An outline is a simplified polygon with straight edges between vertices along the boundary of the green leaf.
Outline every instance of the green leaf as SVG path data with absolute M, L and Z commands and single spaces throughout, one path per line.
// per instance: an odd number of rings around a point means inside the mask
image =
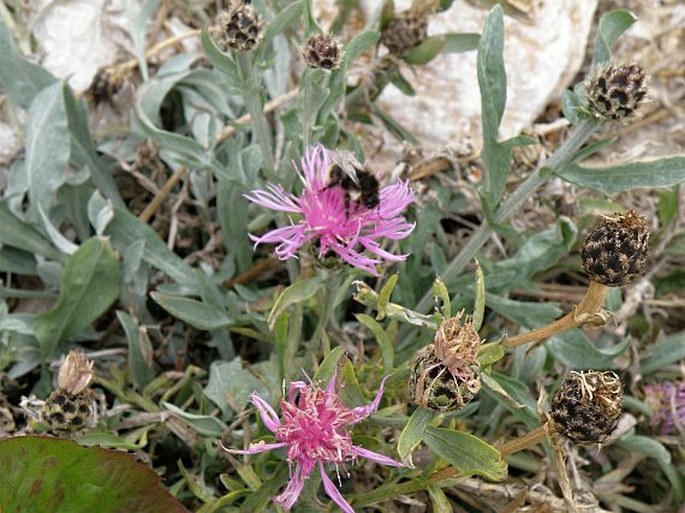
M 427 490 L 429 494 L 430 499 L 433 513 L 452 513 L 454 510 L 450 502 L 445 493 L 442 489 L 435 485 L 429 483 Z
M 439 276 L 433 281 L 432 291 L 436 305 L 441 305 L 436 309 L 441 316 L 445 319 L 452 317 L 452 307 L 449 292 L 443 280 Z M 441 308 L 442 312 L 439 311 Z
M 638 162 L 616 166 L 602 167 L 593 168 L 572 164 L 557 170 L 557 175 L 566 181 L 607 194 L 642 188 L 649 189 L 657 187 L 669 187 L 685 182 L 685 157 L 669 157 L 650 161 Z
M 599 348 L 585 335 L 581 329 L 573 329 L 573 330 L 553 336 L 546 344 L 547 349 L 554 355 L 556 359 L 568 367 L 578 370 L 605 369 L 614 367 L 613 360 L 624 352 L 630 346 L 630 338 L 626 337 L 623 341 L 611 347 L 604 349 Z
M 642 374 L 647 375 L 659 370 L 669 365 L 677 362 L 685 358 L 685 332 L 680 332 L 665 337 L 648 349 L 647 356 L 640 360 L 640 369 Z
M 56 305 L 49 311 L 37 316 L 34 323 L 34 332 L 42 347 L 43 356 L 51 356 L 58 342 L 76 334 L 94 321 L 109 308 L 119 295 L 121 274 L 117 256 L 105 238 L 94 237 L 84 242 L 78 250 L 67 259 L 61 281 L 60 294 Z
M 478 361 L 482 368 L 493 364 L 502 359 L 506 353 L 504 346 L 496 342 L 481 345 L 478 351 Z
M 324 384 L 324 386 L 328 383 L 336 372 L 340 358 L 344 356 L 344 350 L 341 346 L 337 346 L 328 354 L 320 364 L 314 376 L 314 382 Z
M 117 310 L 116 314 L 126 336 L 128 345 L 128 361 L 129 367 L 133 381 L 141 391 L 147 384 L 155 378 L 155 373 L 153 367 L 153 350 L 151 342 L 145 329 L 140 327 L 136 319 L 132 316 L 122 311 Z
M 343 57 L 341 63 L 341 68 L 345 70 L 366 50 L 370 48 L 378 42 L 380 35 L 377 31 L 368 30 L 357 34 L 345 47 Z
M 160 402 L 171 414 L 187 423 L 191 427 L 198 433 L 201 435 L 211 437 L 220 437 L 226 428 L 225 424 L 215 417 L 207 415 L 202 415 L 189 413 L 174 405 L 165 401 Z
M 614 10 L 604 14 L 600 19 L 598 32 L 595 44 L 592 66 L 601 65 L 607 63 L 611 60 L 611 48 L 618 39 L 637 19 L 635 15 L 629 11 L 625 10 Z
M 501 481 L 507 477 L 507 465 L 505 461 L 497 450 L 479 438 L 468 433 L 441 428 L 429 427 L 424 431 L 424 441 L 428 447 L 440 457 L 456 468 L 465 476 L 478 475 L 494 481 Z
M 270 313 L 268 319 L 269 328 L 273 331 L 274 325 L 278 317 L 285 309 L 294 304 L 303 302 L 313 297 L 323 286 L 327 282 L 324 275 L 320 274 L 305 280 L 294 283 L 283 290 L 276 300 Z
M 187 509 L 166 490 L 157 474 L 147 466 L 135 461 L 134 457 L 123 452 L 96 447 L 84 448 L 72 441 L 36 436 L 23 436 L 0 440 L 0 466 L 3 470 L 0 480 L 0 503 L 5 512 L 106 513 L 133 511 L 140 513 L 188 513 Z
M 383 363 L 383 375 L 388 375 L 392 370 L 394 363 L 394 347 L 387 333 L 379 323 L 371 317 L 365 314 L 355 314 L 355 318 L 363 325 L 367 327 L 372 332 L 381 351 Z
M 274 394 L 269 393 L 266 386 L 250 372 L 244 368 L 239 359 L 228 362 L 216 361 L 211 363 L 209 381 L 203 391 L 205 395 L 219 407 L 226 418 L 230 415 L 231 410 L 239 413 L 243 411 L 248 403 L 250 395 L 255 392 L 268 401 L 269 396 Z
M 678 213 L 680 200 L 679 199 L 679 187 L 673 187 L 672 189 L 663 191 L 659 194 L 658 213 L 661 226 L 668 226 Z
M 476 268 L 475 273 L 476 277 L 475 284 L 475 299 L 472 320 L 473 324 L 473 328 L 476 332 L 480 330 L 484 318 L 484 314 L 486 299 L 485 279 L 484 274 L 479 262 L 476 259 Z
M 57 78 L 38 65 L 23 58 L 16 48 L 9 30 L 3 18 L 0 16 L 0 70 L 5 70 L 0 75 L 0 86 L 4 93 L 15 103 L 23 108 L 27 108 L 38 94 L 45 88 L 57 82 Z
M 493 8 L 488 16 L 479 45 L 477 59 L 477 73 L 481 99 L 483 138 L 482 156 L 486 169 L 483 182 L 486 205 L 492 210 L 503 193 L 508 173 L 511 148 L 498 142 L 498 133 L 506 103 L 506 74 L 503 57 L 504 33 L 503 12 L 501 7 L 498 5 Z
M 484 386 L 481 393 L 487 389 L 497 398 L 502 405 L 506 407 L 518 418 L 524 422 L 530 427 L 535 427 L 539 423 L 536 412 L 536 399 L 531 396 L 529 387 L 524 383 L 518 379 L 493 371 L 489 373 L 481 373 L 481 380 Z
M 414 449 L 421 443 L 426 429 L 435 416 L 434 412 L 428 409 L 418 407 L 412 414 L 399 436 L 397 448 L 399 456 L 403 462 L 411 467 L 414 467 L 411 455 Z
M 267 42 L 290 26 L 293 25 L 302 14 L 303 10 L 303 0 L 297 0 L 292 2 L 278 12 L 274 19 L 269 24 L 264 32 L 263 43 Z
M 0 231 L 0 243 L 19 249 L 31 254 L 36 254 L 54 260 L 60 261 L 65 259 L 65 255 L 59 251 L 55 249 L 49 241 L 31 225 L 19 219 L 9 208 L 7 204 L 7 199 L 0 199 L 0 224 L 3 228 Z
M 514 300 L 494 295 L 490 293 L 486 293 L 486 298 L 487 306 L 502 315 L 519 325 L 530 329 L 548 324 L 560 316 L 561 311 L 554 303 L 540 303 Z
M 223 53 L 218 47 L 209 32 L 207 28 L 203 28 L 200 38 L 201 45 L 205 55 L 211 64 L 226 75 L 230 83 L 234 84 L 235 90 L 230 93 L 240 95 L 240 89 L 236 88 L 240 81 L 240 76 L 237 64 L 231 56 Z
M 390 276 L 386 282 L 382 287 L 378 295 L 377 305 L 376 303 L 377 314 L 376 319 L 380 321 L 385 317 L 387 307 L 390 302 L 390 298 L 399 278 L 399 274 L 396 273 Z
M 156 291 L 150 293 L 151 298 L 175 317 L 188 324 L 198 329 L 208 331 L 214 330 L 226 327 L 233 321 L 226 311 L 208 303 L 181 296 L 177 296 Z
M 460 53 L 475 50 L 477 50 L 481 35 L 473 33 L 448 33 L 428 37 L 422 43 L 408 51 L 402 58 L 405 62 L 415 65 L 421 65 L 426 64 L 441 53 Z
M 66 179 L 65 172 L 70 154 L 70 141 L 67 116 L 63 93 L 63 87 L 61 83 L 55 83 L 42 91 L 34 100 L 29 108 L 26 135 L 26 150 L 25 171 L 28 183 L 29 198 L 31 203 L 30 208 L 38 218 L 37 209 L 42 207 L 47 214 L 54 201 L 55 193 L 62 186 Z
M 645 436 L 628 434 L 621 437 L 615 444 L 625 449 L 632 453 L 640 453 L 656 459 L 662 465 L 667 465 L 671 463 L 671 454 L 666 447 L 655 439 Z

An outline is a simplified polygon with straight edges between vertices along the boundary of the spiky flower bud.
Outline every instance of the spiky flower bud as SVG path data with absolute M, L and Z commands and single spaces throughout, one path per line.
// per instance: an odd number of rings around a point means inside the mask
M 382 31 L 381 36 L 381 41 L 393 55 L 402 56 L 425 40 L 427 36 L 427 32 L 428 20 L 425 14 L 408 11 L 392 19 Z
M 223 31 L 223 41 L 227 47 L 233 50 L 241 52 L 251 50 L 257 46 L 263 35 L 263 25 L 262 18 L 257 9 L 249 3 L 240 0 L 236 0 L 229 9 L 222 12 L 219 16 L 219 24 Z
M 413 367 L 410 382 L 410 390 L 417 405 L 427 408 L 440 411 L 458 410 L 473 399 L 481 389 L 480 374 L 480 365 L 477 359 L 477 355 L 481 340 L 468 317 L 462 322 L 463 311 L 443 322 L 438 329 L 433 343 L 421 351 Z
M 88 360 L 83 353 L 72 351 L 67 356 L 59 371 L 57 389 L 52 392 L 45 401 L 41 414 L 42 419 L 48 426 L 52 432 L 58 434 L 75 432 L 93 423 L 95 412 L 95 401 L 89 386 L 93 378 L 93 362 Z
M 625 285 L 634 281 L 644 274 L 648 252 L 649 231 L 645 218 L 633 210 L 622 213 L 617 212 L 610 216 L 603 217 L 598 225 L 588 236 L 585 243 L 581 249 L 581 257 L 584 269 L 591 279 L 608 287 L 616 287 Z
M 304 49 L 303 54 L 307 66 L 311 68 L 320 68 L 330 70 L 337 68 L 340 62 L 342 51 L 340 45 L 331 35 L 325 34 L 315 34 L 310 37 Z
M 604 442 L 615 429 L 622 413 L 623 403 L 623 384 L 615 373 L 610 371 L 593 371 L 581 372 L 571 371 L 552 398 L 550 414 L 555 431 L 576 444 L 592 444 Z
M 589 111 L 597 118 L 607 120 L 618 120 L 627 117 L 637 110 L 646 95 L 648 78 L 641 66 L 631 62 L 631 64 L 617 65 L 610 64 L 600 68 L 586 81 L 586 94 Z

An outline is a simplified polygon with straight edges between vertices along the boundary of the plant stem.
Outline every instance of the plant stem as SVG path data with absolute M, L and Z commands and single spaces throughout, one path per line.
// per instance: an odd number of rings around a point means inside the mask
M 254 134 L 262 154 L 264 169 L 268 179 L 274 183 L 278 182 L 275 172 L 271 132 L 264 113 L 261 98 L 261 88 L 254 71 L 252 56 L 245 52 L 236 52 L 235 54 L 242 81 L 242 93 L 246 108 L 252 120 Z
M 549 168 L 553 170 L 559 170 L 571 162 L 576 153 L 587 140 L 600 126 L 594 121 L 585 121 L 574 128 L 568 138 L 547 161 L 541 163 L 521 185 L 504 201 L 494 215 L 493 223 L 498 224 L 504 221 L 517 211 L 532 194 L 547 181 L 551 173 L 548 172 Z M 494 226 L 486 219 L 472 234 L 467 243 L 450 263 L 442 274 L 442 278 L 447 284 L 460 274 L 494 232 Z M 415 309 L 422 313 L 426 313 L 433 303 L 432 291 L 428 291 L 422 298 Z
M 534 342 L 539 343 L 552 336 L 569 330 L 595 320 L 597 315 L 600 311 L 609 289 L 608 287 L 597 282 L 591 280 L 588 290 L 578 306 L 572 311 L 568 313 L 561 318 L 545 326 L 508 339 L 503 342 L 503 346 L 513 348 L 528 343 Z

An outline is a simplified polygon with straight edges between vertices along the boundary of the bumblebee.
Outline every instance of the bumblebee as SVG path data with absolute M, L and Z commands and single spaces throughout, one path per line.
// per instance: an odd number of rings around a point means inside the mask
M 344 150 L 339 150 L 331 153 L 331 158 L 333 163 L 329 171 L 329 179 L 327 188 L 338 186 L 342 187 L 345 191 L 345 201 L 348 211 L 351 202 L 353 200 L 371 210 L 380 204 L 380 185 L 376 177 L 360 163 L 357 160 L 351 152 Z

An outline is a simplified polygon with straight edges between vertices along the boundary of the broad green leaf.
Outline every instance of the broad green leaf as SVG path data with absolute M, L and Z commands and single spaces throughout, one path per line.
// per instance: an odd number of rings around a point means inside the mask
M 344 350 L 341 346 L 337 346 L 328 354 L 320 364 L 314 376 L 314 382 L 326 386 L 336 372 L 340 358 L 344 356 Z
M 630 434 L 621 437 L 615 444 L 629 451 L 643 454 L 656 459 L 661 465 L 667 465 L 671 463 L 671 454 L 666 447 L 655 439 L 645 436 Z
M 202 415 L 189 413 L 170 403 L 163 401 L 160 403 L 171 413 L 176 417 L 184 421 L 196 431 L 203 436 L 215 437 L 219 437 L 226 428 L 225 424 L 215 417 L 207 415 Z
M 474 435 L 464 432 L 428 426 L 424 433 L 424 441 L 428 447 L 440 457 L 456 468 L 464 475 L 478 475 L 494 481 L 501 481 L 507 477 L 507 464 L 500 454 L 499 451 Z
M 434 412 L 428 409 L 418 407 L 412 414 L 399 436 L 397 448 L 400 459 L 409 466 L 413 468 L 413 463 L 411 455 L 412 451 L 420 444 L 423 439 L 424 433 L 427 427 L 435 416 Z
M 630 338 L 626 337 L 623 341 L 610 348 L 600 349 L 587 337 L 581 329 L 575 329 L 559 334 L 551 338 L 546 344 L 547 349 L 554 355 L 556 359 L 568 367 L 578 370 L 585 370 L 609 368 L 614 368 L 613 360 L 627 349 L 630 344 Z
M 7 272 L 17 274 L 36 275 L 36 262 L 32 254 L 26 252 L 21 250 L 6 246 L 0 248 L 0 272 Z M 2 243 L 2 235 L 0 235 L 0 243 Z
M 67 259 L 62 277 L 59 298 L 56 305 L 49 311 L 37 316 L 34 323 L 35 336 L 41 344 L 44 357 L 50 356 L 59 342 L 72 336 L 88 326 L 109 308 L 119 295 L 121 275 L 118 259 L 114 251 L 105 239 L 94 237 L 84 242 L 78 250 Z
M 233 321 L 226 311 L 208 303 L 185 297 L 168 294 L 156 291 L 150 293 L 151 298 L 175 317 L 188 324 L 198 329 L 208 331 L 214 330 L 226 327 Z
M 478 351 L 478 361 L 482 368 L 493 364 L 502 359 L 506 353 L 504 346 L 497 342 L 482 344 Z
M 559 317 L 561 315 L 561 311 L 555 303 L 543 303 L 514 300 L 486 293 L 486 302 L 488 307 L 518 324 L 519 325 L 528 328 L 533 328 L 545 325 Z
M 38 94 L 45 88 L 57 82 L 57 78 L 40 66 L 23 58 L 18 51 L 12 39 L 10 32 L 1 16 L 0 19 L 0 70 L 4 70 L 0 74 L 0 86 L 4 93 L 15 103 L 23 108 L 27 108 Z
M 36 96 L 29 109 L 26 133 L 26 149 L 25 172 L 27 177 L 29 198 L 31 203 L 30 208 L 37 215 L 37 208 L 42 207 L 47 214 L 53 203 L 56 191 L 62 186 L 66 178 L 65 172 L 70 153 L 70 141 L 67 116 L 63 93 L 63 87 L 61 83 L 55 83 L 44 90 Z
M 645 351 L 648 355 L 640 360 L 640 369 L 642 374 L 647 375 L 683 359 L 685 359 L 685 332 L 680 332 L 665 337 Z
M 203 391 L 205 395 L 219 407 L 225 417 L 230 417 L 231 411 L 242 412 L 248 403 L 250 395 L 255 392 L 268 401 L 269 396 L 278 396 L 277 392 L 269 392 L 264 384 L 251 373 L 243 367 L 239 359 L 230 362 L 214 361 L 210 367 L 209 381 Z
M 583 167 L 577 164 L 571 164 L 558 170 L 556 174 L 564 180 L 580 186 L 608 194 L 640 188 L 651 189 L 657 187 L 669 187 L 685 182 L 685 157 L 677 156 L 648 161 L 605 167 Z
M 592 66 L 608 63 L 611 59 L 611 48 L 618 39 L 637 19 L 635 15 L 629 11 L 625 10 L 614 10 L 604 14 L 600 19 L 598 33 L 596 38 Z
M 460 53 L 468 51 L 477 50 L 480 40 L 481 35 L 476 33 L 448 33 L 443 35 L 444 41 L 444 46 L 441 53 Z
M 477 49 L 480 38 L 480 34 L 470 33 L 447 33 L 428 37 L 422 43 L 408 51 L 402 58 L 405 62 L 415 65 L 421 65 L 426 64 L 432 60 L 440 53 L 460 53 Z
M 144 328 L 141 328 L 136 319 L 132 316 L 122 311 L 117 310 L 116 314 L 119 321 L 124 330 L 128 345 L 128 363 L 133 381 L 137 386 L 140 391 L 155 377 L 153 365 L 153 350 L 151 342 Z
M 138 513 L 188 513 L 187 509 L 165 489 L 159 476 L 147 466 L 137 462 L 133 456 L 123 452 L 96 447 L 84 448 L 72 441 L 36 436 L 23 436 L 0 440 L 0 466 L 3 470 L 0 480 L 0 503 L 5 512 L 108 513 L 131 511 Z
M 372 332 L 381 351 L 383 364 L 383 375 L 388 375 L 392 370 L 394 363 L 394 347 L 388 335 L 381 325 L 373 318 L 365 314 L 355 314 L 355 318 L 363 325 L 367 327 Z
M 240 81 L 240 76 L 237 64 L 232 57 L 224 53 L 219 49 L 206 27 L 201 32 L 200 40 L 202 48 L 206 57 L 214 67 L 222 72 L 227 76 L 229 83 L 234 84 L 234 90 L 230 91 L 231 94 L 240 95 L 240 90 L 237 86 Z
M 270 313 L 268 319 L 268 323 L 271 330 L 273 330 L 274 325 L 278 317 L 285 309 L 294 304 L 303 302 L 311 298 L 323 287 L 326 282 L 326 278 L 322 273 L 311 278 L 294 283 L 282 291 L 276 300 Z
M 486 169 L 483 180 L 485 202 L 488 209 L 493 210 L 503 193 L 509 170 L 510 146 L 498 142 L 498 133 L 506 103 L 506 74 L 503 57 L 504 34 L 503 11 L 499 5 L 493 8 L 487 18 L 482 36 L 479 42 L 477 61 L 477 75 L 480 89 L 483 133 L 483 141 L 482 156 Z

